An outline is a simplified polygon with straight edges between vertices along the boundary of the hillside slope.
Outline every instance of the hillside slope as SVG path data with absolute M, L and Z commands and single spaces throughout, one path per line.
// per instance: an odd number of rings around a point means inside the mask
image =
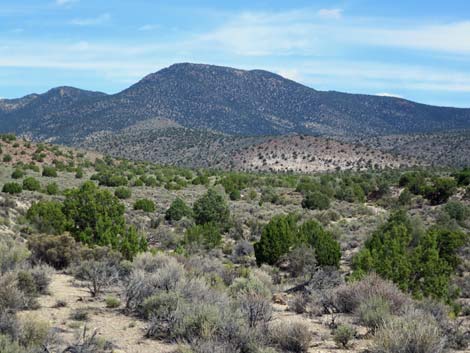
M 282 135 L 290 133 L 298 133 L 312 135 L 360 135 L 364 136 L 409 133 L 420 133 L 470 128 L 470 109 L 435 107 L 395 98 L 318 91 L 269 72 L 258 70 L 248 71 L 216 66 L 196 64 L 177 64 L 149 75 L 124 91 L 111 95 L 68 88 L 58 88 L 41 95 L 31 95 L 18 100 L 4 100 L 0 102 L 0 130 L 9 131 L 64 143 L 73 144 L 96 132 L 108 131 L 115 132 L 149 119 L 162 118 L 170 120 L 186 128 L 207 129 L 233 135 Z

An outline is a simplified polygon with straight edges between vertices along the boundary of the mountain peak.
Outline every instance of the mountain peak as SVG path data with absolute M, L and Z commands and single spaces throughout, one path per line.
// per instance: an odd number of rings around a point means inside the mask
M 12 130 L 15 126 L 18 133 L 32 132 L 40 136 L 57 136 L 64 142 L 80 139 L 98 131 L 117 131 L 142 122 L 154 119 L 166 119 L 186 128 L 205 129 L 233 135 L 279 135 L 288 134 L 362 136 L 443 131 L 470 128 L 470 109 L 462 109 L 435 107 L 387 97 L 318 91 L 264 70 L 245 70 L 228 67 L 193 63 L 178 63 L 148 75 L 140 81 L 123 91 L 113 95 L 87 91 L 66 86 L 58 87 L 33 99 L 0 103 L 0 119 L 3 129 Z

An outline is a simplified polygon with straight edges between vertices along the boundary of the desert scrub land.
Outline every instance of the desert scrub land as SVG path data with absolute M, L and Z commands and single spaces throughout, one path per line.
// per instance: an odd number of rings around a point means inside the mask
M 110 158 L 46 144 L 36 145 L 7 134 L 1 137 L 0 191 L 0 352 L 34 352 L 130 352 L 242 352 L 363 352 L 386 353 L 419 352 L 468 352 L 470 321 L 470 187 L 470 169 L 390 169 L 303 174 L 235 173 L 203 169 L 193 170 Z M 36 153 L 45 154 L 39 162 Z

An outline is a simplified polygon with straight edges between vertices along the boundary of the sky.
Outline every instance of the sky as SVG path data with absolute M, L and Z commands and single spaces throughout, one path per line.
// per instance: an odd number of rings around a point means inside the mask
M 16 98 L 31 93 L 42 93 L 51 88 L 64 85 L 115 94 L 149 74 L 177 62 L 192 62 L 228 66 L 244 69 L 262 69 L 272 71 L 316 89 L 401 97 L 424 103 L 447 106 L 470 107 L 470 0 L 391 1 L 353 0 L 324 1 L 248 0 L 233 1 L 201 0 L 197 1 L 181 0 L 166 1 L 152 0 L 0 0 L 0 98 Z

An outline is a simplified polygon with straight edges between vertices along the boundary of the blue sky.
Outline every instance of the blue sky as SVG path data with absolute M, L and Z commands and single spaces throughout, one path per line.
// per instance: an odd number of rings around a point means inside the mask
M 394 95 L 421 102 L 439 105 L 470 107 L 470 1 L 382 1 L 360 0 L 325 1 L 226 1 L 204 0 L 195 1 L 93 0 L 0 0 L 0 98 L 14 98 L 33 92 L 42 93 L 55 86 L 68 85 L 86 89 L 115 93 L 134 83 L 147 74 L 177 62 L 196 62 L 230 66 L 247 69 L 263 69 L 270 70 L 319 90 L 333 90 L 357 93 Z

